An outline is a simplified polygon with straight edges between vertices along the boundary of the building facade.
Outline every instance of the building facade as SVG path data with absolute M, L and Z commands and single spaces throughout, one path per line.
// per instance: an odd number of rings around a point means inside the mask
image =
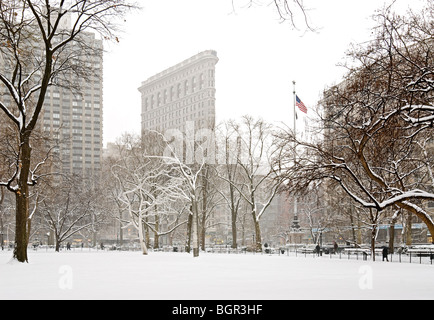
M 171 129 L 177 129 L 184 133 L 188 122 L 194 122 L 195 129 L 206 128 L 214 129 L 215 124 L 215 67 L 218 62 L 217 51 L 209 50 L 200 53 L 182 62 L 155 75 L 144 81 L 139 89 L 142 97 L 142 114 L 141 112 L 142 133 L 152 130 L 162 133 L 166 130 Z
M 56 165 L 52 170 L 59 171 L 64 174 L 71 174 L 86 175 L 100 172 L 102 155 L 103 133 L 103 41 L 96 38 L 94 33 L 83 32 L 59 53 L 53 63 L 53 69 L 57 72 L 52 81 L 53 85 L 48 88 L 43 108 L 39 116 L 37 129 L 46 137 L 50 138 L 51 149 L 52 153 L 57 160 Z M 0 72 L 9 78 L 13 70 L 14 61 L 9 59 L 6 49 L 3 55 L 0 51 Z M 37 38 L 27 44 L 30 54 L 29 59 L 37 61 L 45 57 Z M 10 94 L 5 86 L 0 84 L 0 100 L 6 105 L 13 105 Z M 40 81 L 37 76 L 40 72 L 40 66 L 29 64 L 23 73 L 35 73 L 31 80 Z M 72 27 L 70 15 L 65 15 L 59 28 L 67 30 Z M 28 100 L 27 104 L 30 109 L 36 102 Z M 59 31 L 59 37 L 65 36 Z
M 60 160 L 61 171 L 66 174 L 74 174 L 86 176 L 99 173 L 101 168 L 103 141 L 103 62 L 102 51 L 103 47 L 102 40 L 96 39 L 94 34 L 86 33 L 85 38 L 86 44 L 90 46 L 96 54 L 88 55 L 83 62 L 88 69 L 93 71 L 88 79 L 80 81 L 79 90 L 75 91 L 62 87 L 51 87 L 46 96 L 46 100 L 41 118 L 42 130 L 50 135 L 58 145 L 55 150 Z
M 56 165 L 52 170 L 59 171 L 64 174 L 90 175 L 100 173 L 101 167 L 103 136 L 103 85 L 102 81 L 103 69 L 102 41 L 95 38 L 95 34 L 87 33 L 83 38 L 94 54 L 80 57 L 80 63 L 90 71 L 91 76 L 87 80 L 71 79 L 63 79 L 70 83 L 74 82 L 78 85 L 74 91 L 66 86 L 50 86 L 45 97 L 44 106 L 39 116 L 37 129 L 50 138 L 52 146 L 52 153 L 57 160 Z M 11 101 L 10 95 L 4 87 L 0 85 L 0 98 L 5 105 L 10 105 Z M 0 70 L 8 75 L 8 64 L 0 55 Z

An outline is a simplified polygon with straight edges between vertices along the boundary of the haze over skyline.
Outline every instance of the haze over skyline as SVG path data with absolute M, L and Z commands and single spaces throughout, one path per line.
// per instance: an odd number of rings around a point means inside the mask
M 216 50 L 219 60 L 216 70 L 216 123 L 247 114 L 270 121 L 281 121 L 292 127 L 293 119 L 293 81 L 297 82 L 297 93 L 309 110 L 315 106 L 325 88 L 341 81 L 346 69 L 336 65 L 343 61 L 351 43 L 360 43 L 369 39 L 373 22 L 371 16 L 384 5 L 384 1 L 370 0 L 359 2 L 339 0 L 325 2 L 317 0 L 305 1 L 311 26 L 317 28 L 316 32 L 307 31 L 302 21 L 297 20 L 297 31 L 287 22 L 282 23 L 272 5 L 255 6 L 248 8 L 243 5 L 248 1 L 234 1 L 234 8 L 230 0 L 217 1 L 213 0 L 146 0 L 140 3 L 144 9 L 129 15 L 121 27 L 125 31 L 119 37 L 119 43 L 106 43 L 106 53 L 104 59 L 104 143 L 113 142 L 125 132 L 140 133 L 141 98 L 138 88 L 146 79 L 204 50 Z M 403 12 L 411 5 L 409 0 L 397 0 L 395 9 Z M 412 8 L 420 4 L 424 1 L 411 1 Z

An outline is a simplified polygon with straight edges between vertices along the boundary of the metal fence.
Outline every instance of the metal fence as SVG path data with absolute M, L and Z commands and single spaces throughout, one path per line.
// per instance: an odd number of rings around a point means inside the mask
M 387 257 L 383 257 L 381 253 L 375 252 L 375 261 L 385 262 L 406 263 L 433 264 L 434 256 L 434 250 L 433 252 L 423 253 L 414 252 L 398 253 L 393 253 L 387 254 Z M 370 260 L 374 261 L 371 253 L 363 252 L 355 252 L 342 250 L 336 253 L 328 252 L 330 253 L 321 253 L 313 252 L 309 253 L 305 251 L 298 251 L 287 253 L 289 255 L 308 258 L 308 257 L 319 258 L 337 259 L 358 260 L 364 260 L 362 261 Z
M 306 250 L 302 248 L 294 248 L 292 251 L 285 248 L 279 249 L 266 249 L 261 252 L 257 252 L 246 250 L 245 248 L 237 249 L 216 247 L 218 248 L 211 247 L 206 249 L 206 253 L 223 254 L 241 254 L 279 256 L 287 256 L 303 258 L 339 259 L 356 260 L 360 260 L 365 261 L 370 260 L 374 260 L 370 251 L 371 250 L 338 250 L 336 253 L 331 250 L 317 252 L 313 250 Z M 382 256 L 382 249 L 375 249 L 375 261 L 383 262 L 404 263 L 433 264 L 434 256 L 434 250 L 417 250 L 387 254 L 387 258 Z M 170 251 L 164 249 L 161 251 Z
M 369 249 L 340 249 L 335 252 L 332 250 L 327 250 L 321 249 L 319 253 L 315 250 L 312 250 L 300 247 L 282 248 L 266 248 L 260 252 L 256 252 L 244 247 L 235 249 L 223 246 L 207 247 L 205 251 L 201 251 L 201 254 L 222 254 L 253 255 L 284 256 L 311 259 L 321 259 L 360 260 L 365 261 L 369 260 L 373 261 L 372 255 Z M 434 249 L 410 249 L 393 253 L 387 254 L 387 258 L 383 257 L 381 249 L 375 249 L 375 261 L 381 262 L 426 264 L 433 265 L 434 255 Z M 60 251 L 95 251 L 99 252 L 122 251 L 138 251 L 141 249 L 136 246 L 127 246 L 121 247 L 109 246 L 101 248 L 101 246 L 89 247 L 82 247 L 72 246 L 69 250 L 65 246 L 61 246 Z M 185 246 L 177 246 L 175 247 L 165 247 L 158 249 L 149 249 L 150 252 L 163 252 L 186 253 Z M 31 246 L 29 250 L 48 252 L 55 252 L 54 247 L 50 246 L 43 246 L 35 247 Z M 12 247 L 4 248 L 0 252 L 12 251 Z

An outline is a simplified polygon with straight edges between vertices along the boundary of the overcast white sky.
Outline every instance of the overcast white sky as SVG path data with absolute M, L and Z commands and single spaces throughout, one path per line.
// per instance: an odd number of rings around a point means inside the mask
M 289 125 L 293 124 L 293 80 L 297 81 L 297 93 L 308 108 L 316 104 L 323 89 L 332 84 L 339 82 L 345 70 L 336 65 L 343 60 L 350 43 L 369 40 L 373 12 L 383 6 L 383 1 L 373 0 L 304 0 L 305 5 L 310 8 L 309 15 L 312 25 L 318 28 L 317 32 L 304 32 L 304 24 L 299 23 L 300 30 L 295 30 L 287 23 L 281 23 L 272 5 L 266 6 L 273 0 L 259 0 L 264 5 L 251 8 L 243 7 L 247 0 L 236 0 L 234 13 L 231 0 L 139 0 L 144 9 L 128 16 L 123 26 L 124 33 L 120 37 L 120 43 L 107 43 L 104 65 L 104 143 L 113 142 L 124 132 L 140 133 L 141 96 L 137 89 L 146 79 L 202 51 L 211 49 L 216 50 L 220 60 L 216 68 L 216 108 L 217 122 L 247 114 L 273 121 L 283 121 Z M 398 9 L 405 10 L 410 4 L 413 8 L 423 2 L 419 0 L 397 0 Z

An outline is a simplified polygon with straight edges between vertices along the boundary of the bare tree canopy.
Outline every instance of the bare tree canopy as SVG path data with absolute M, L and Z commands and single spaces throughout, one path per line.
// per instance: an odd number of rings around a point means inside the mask
M 236 11 L 236 8 L 240 6 L 244 7 L 263 6 L 272 6 L 277 13 L 277 15 L 282 22 L 289 22 L 293 28 L 300 28 L 300 25 L 304 25 L 305 28 L 311 31 L 315 29 L 312 25 L 309 20 L 308 13 L 308 9 L 306 5 L 302 1 L 296 0 L 277 0 L 269 1 L 257 0 L 232 0 L 233 11 Z
M 14 160 L 14 172 L 8 177 L 1 177 L 0 184 L 16 195 L 16 236 L 14 258 L 21 262 L 27 261 L 28 228 L 30 187 L 38 182 L 38 170 L 44 162 L 32 164 L 31 138 L 44 105 L 46 93 L 50 86 L 59 85 L 72 85 L 64 81 L 71 75 L 77 80 L 84 78 L 91 72 L 80 60 L 91 51 L 83 40 L 91 32 L 99 34 L 105 39 L 115 39 L 117 29 L 115 21 L 136 6 L 128 1 L 110 0 L 44 0 L 6 0 L 0 2 L 0 89 L 6 93 L 0 99 L 0 109 L 8 120 L 12 122 L 15 128 L 17 145 Z M 102 48 L 98 48 L 96 54 L 101 54 Z
M 433 138 L 434 103 L 433 99 L 434 85 L 434 36 L 433 32 L 434 14 L 434 5 L 430 2 L 423 12 L 417 13 L 410 11 L 405 17 L 392 12 L 393 7 L 388 7 L 377 13 L 374 18 L 378 25 L 373 30 L 373 40 L 351 49 L 348 54 L 349 62 L 347 66 L 349 71 L 345 81 L 325 91 L 321 106 L 321 119 L 319 125 L 323 139 L 315 143 L 298 141 L 291 132 L 287 135 L 288 149 L 288 162 L 291 188 L 302 189 L 319 180 L 330 179 L 342 187 L 350 198 L 360 205 L 371 210 L 372 225 L 377 226 L 381 213 L 388 208 L 401 208 L 419 217 L 428 227 L 432 234 L 434 230 L 434 223 L 425 209 L 426 202 L 434 199 L 433 160 Z M 294 163 L 294 147 L 297 146 L 297 157 Z

